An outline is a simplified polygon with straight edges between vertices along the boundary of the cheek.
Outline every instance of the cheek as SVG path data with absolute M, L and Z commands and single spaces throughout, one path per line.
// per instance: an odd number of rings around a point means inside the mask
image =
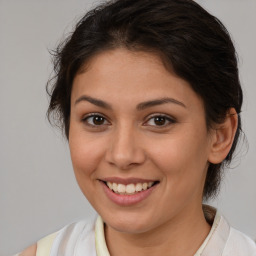
M 151 158 L 154 159 L 154 163 L 163 174 L 166 180 L 166 186 L 175 193 L 183 193 L 191 190 L 198 186 L 203 185 L 205 177 L 207 165 L 207 158 L 208 147 L 207 136 L 203 137 L 199 135 L 197 131 L 192 131 L 189 133 L 183 133 L 177 137 L 177 133 L 175 138 L 171 138 L 155 144 L 155 146 L 151 148 Z M 205 133 L 205 131 L 201 131 L 201 134 Z
M 207 155 L 208 149 L 206 140 L 198 139 L 198 140 L 193 136 L 189 136 L 181 135 L 183 136 L 176 137 L 172 139 L 167 139 L 161 142 L 155 143 L 151 148 L 150 153 L 155 160 L 156 164 L 163 166 L 168 167 L 192 167 L 194 164 L 199 165 L 207 162 Z
M 70 132 L 69 143 L 71 158 L 74 170 L 77 177 L 78 178 L 84 176 L 88 176 L 86 177 L 93 175 L 93 174 L 99 163 L 102 157 L 103 153 L 103 149 L 102 144 L 100 140 L 89 138 L 91 137 L 86 136 L 82 133 Z
M 97 183 L 96 175 L 95 174 L 101 160 L 102 154 L 102 150 L 101 152 L 102 147 L 97 142 L 97 140 L 91 140 L 87 138 L 84 138 L 84 135 L 73 134 L 71 133 L 69 138 L 69 142 L 71 157 L 72 162 L 75 176 L 78 184 L 81 190 L 85 196 L 91 203 L 93 205 L 95 204 L 93 195 L 95 194 L 95 186 Z

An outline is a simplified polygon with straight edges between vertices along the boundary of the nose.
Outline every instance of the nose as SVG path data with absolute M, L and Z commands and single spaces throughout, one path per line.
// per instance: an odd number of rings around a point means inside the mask
M 132 128 L 124 127 L 119 129 L 118 129 L 111 134 L 111 140 L 106 153 L 106 160 L 109 164 L 114 165 L 119 169 L 123 170 L 127 170 L 135 166 L 143 164 L 146 158 L 146 155 L 141 144 L 140 135 L 135 131 Z

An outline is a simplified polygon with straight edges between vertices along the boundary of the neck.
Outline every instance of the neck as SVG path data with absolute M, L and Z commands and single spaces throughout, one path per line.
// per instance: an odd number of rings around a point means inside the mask
M 210 230 L 210 225 L 206 222 L 202 208 L 198 209 L 190 209 L 188 213 L 186 209 L 185 211 L 179 215 L 179 219 L 174 219 L 152 230 L 142 233 L 136 234 L 126 233 L 122 233 L 107 226 L 105 228 L 105 235 L 108 248 L 111 256 L 115 256 L 120 255 L 125 256 L 129 255 L 146 256 L 162 255 L 171 256 L 175 256 L 194 255 L 207 236 Z

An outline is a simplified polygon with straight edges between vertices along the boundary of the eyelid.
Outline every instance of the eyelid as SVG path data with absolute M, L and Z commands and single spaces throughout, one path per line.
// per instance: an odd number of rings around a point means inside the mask
M 168 114 L 160 113 L 154 113 L 149 115 L 144 119 L 143 124 L 143 126 L 149 126 L 154 127 L 158 129 L 163 128 L 165 128 L 172 124 L 174 124 L 177 122 L 176 119 Z M 81 121 L 86 125 L 95 128 L 99 128 L 103 126 L 110 125 L 111 123 L 107 117 L 103 114 L 98 112 L 92 112 L 87 114 L 86 114 L 82 117 Z M 107 123 L 108 124 L 97 125 L 93 125 L 85 121 L 91 117 L 95 117 L 93 116 L 99 116 L 103 118 Z M 164 117 L 168 122 L 168 124 L 162 125 L 147 125 L 147 121 L 148 123 L 152 118 L 156 118 L 157 117 Z
M 90 112 L 90 113 L 83 115 L 82 119 L 85 119 L 91 116 L 101 116 L 105 118 L 106 119 L 107 119 L 105 115 L 99 112 Z
M 145 119 L 146 119 L 143 124 L 143 125 L 147 126 L 147 125 L 144 125 L 151 119 L 157 117 L 162 117 L 166 118 L 167 121 L 169 121 L 169 124 L 161 126 L 159 126 L 155 125 L 154 127 L 160 128 L 164 128 L 170 125 L 171 124 L 173 124 L 177 122 L 175 118 L 167 114 L 161 113 L 156 113 L 148 115 Z M 148 125 L 148 126 L 152 126 L 153 125 Z
M 82 122 L 91 127 L 99 128 L 101 126 L 105 125 L 109 125 L 110 123 L 108 119 L 104 114 L 97 112 L 91 112 L 93 113 L 89 113 L 85 115 L 84 114 L 81 120 Z M 99 116 L 105 119 L 105 122 L 106 120 L 108 124 L 98 125 L 99 126 L 95 125 L 92 125 L 85 121 L 89 118 L 92 117 L 94 117 L 95 116 Z

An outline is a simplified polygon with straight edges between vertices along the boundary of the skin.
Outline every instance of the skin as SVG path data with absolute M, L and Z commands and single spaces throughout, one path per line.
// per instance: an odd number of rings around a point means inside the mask
M 69 144 L 74 171 L 79 185 L 83 193 L 105 222 L 105 237 L 111 256 L 122 255 L 159 255 L 174 256 L 194 255 L 210 231 L 210 227 L 206 221 L 202 209 L 202 198 L 204 183 L 209 162 L 218 163 L 224 160 L 231 147 L 237 126 L 237 116 L 234 109 L 230 109 L 230 113 L 222 124 L 209 131 L 206 126 L 204 107 L 202 99 L 193 91 L 188 82 L 176 76 L 173 72 L 167 71 L 158 56 L 143 52 L 133 52 L 123 49 L 117 49 L 101 53 L 93 58 L 75 78 L 72 86 Z M 111 201 L 105 194 L 101 180 L 112 177 L 126 178 L 138 178 L 152 180 L 159 182 L 147 198 L 136 204 L 128 206 L 120 206 Z M 138 110 L 138 105 L 148 101 L 166 98 L 172 98 L 170 102 L 145 106 Z M 156 121 L 155 116 L 164 116 L 162 126 Z M 101 122 L 95 122 L 95 115 L 101 116 Z
M 143 52 L 133 52 L 123 49 L 110 50 L 94 57 L 81 73 L 75 77 L 72 90 L 69 142 L 72 161 L 76 177 L 81 190 L 106 223 L 105 231 L 107 244 L 111 255 L 132 255 L 168 255 L 189 255 L 195 253 L 209 232 L 210 227 L 205 220 L 202 209 L 202 196 L 204 183 L 209 160 L 217 162 L 224 160 L 225 154 L 220 155 L 215 149 L 223 137 L 221 132 L 208 131 L 206 126 L 204 109 L 202 100 L 192 89 L 188 83 L 171 72 L 167 71 L 158 56 Z M 112 202 L 103 191 L 101 181 L 109 177 L 132 178 L 141 178 L 160 181 L 148 198 L 132 206 L 122 207 Z M 182 104 L 170 102 L 138 110 L 136 106 L 144 102 L 169 97 Z M 98 106 L 86 99 L 80 99 L 85 96 L 105 102 L 109 107 Z M 153 116 L 158 116 L 166 114 L 166 123 L 162 126 L 157 125 Z M 95 125 L 93 117 L 87 117 L 91 113 L 96 113 L 102 117 L 103 123 Z M 168 118 L 176 121 L 167 121 Z M 234 133 L 232 129 L 230 138 Z
M 21 253 L 20 252 L 19 256 L 36 256 L 36 253 L 37 245 L 35 244 L 31 246 L 26 249 Z

